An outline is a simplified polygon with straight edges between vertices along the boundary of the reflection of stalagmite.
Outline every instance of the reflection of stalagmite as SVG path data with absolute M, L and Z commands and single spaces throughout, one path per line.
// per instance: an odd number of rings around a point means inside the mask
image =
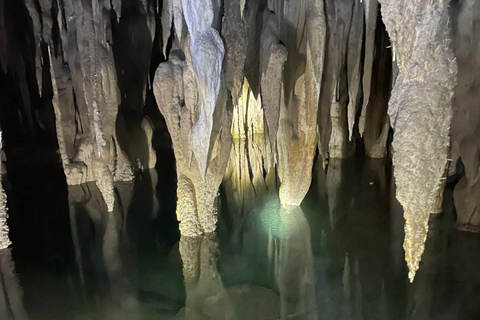
M 394 131 L 394 139 L 393 143 L 394 153 L 393 159 L 397 189 L 397 198 L 404 208 L 405 226 L 405 239 L 404 244 L 405 256 L 409 269 L 409 277 L 412 282 L 419 266 L 427 234 L 429 214 L 433 211 L 436 192 L 444 172 L 447 156 L 447 149 L 449 142 L 449 129 L 451 117 L 451 101 L 456 80 L 457 67 L 450 45 L 449 35 L 448 0 L 443 0 L 432 3 L 402 0 L 381 0 L 382 17 L 391 40 L 394 58 L 400 70 L 393 89 L 388 111 Z
M 169 57 L 169 61 L 160 64 L 155 74 L 154 90 L 158 106 L 166 121 L 172 140 L 175 155 L 178 180 L 177 185 L 177 218 L 180 223 L 180 230 L 183 235 L 195 236 L 214 231 L 216 227 L 217 217 L 214 203 L 227 163 L 231 145 L 231 136 L 230 131 L 231 115 L 226 106 L 227 100 L 225 87 L 223 82 L 222 67 L 224 52 L 223 44 L 217 31 L 211 27 L 215 13 L 212 2 L 183 1 L 183 11 L 189 34 L 189 43 L 175 43 Z
M 185 282 L 186 298 L 184 314 L 181 318 L 181 313 L 176 317 L 179 319 L 221 319 L 232 320 L 236 319 L 231 301 L 225 289 L 220 275 L 217 269 L 218 245 L 218 241 L 215 234 L 213 233 L 198 237 L 182 237 L 180 241 L 180 245 L 179 249 L 183 264 L 183 273 Z
M 322 1 L 307 1 L 299 3 L 280 0 L 270 2 L 264 12 L 260 52 L 261 88 L 265 113 L 265 117 L 272 149 L 276 156 L 278 173 L 281 184 L 280 189 L 280 198 L 283 205 L 299 205 L 307 193 L 311 180 L 311 173 L 316 146 L 316 118 L 323 66 L 325 41 L 325 20 Z
M 26 320 L 29 318 L 23 304 L 23 292 L 16 274 L 15 268 L 10 249 L 0 249 L 0 318 L 3 320 Z
M 454 106 L 454 112 L 452 122 L 452 154 L 459 156 L 464 166 L 465 174 L 455 187 L 454 198 L 457 215 L 456 228 L 466 231 L 480 232 L 480 139 L 480 58 L 478 54 L 480 46 L 480 26 L 478 22 L 480 18 L 480 2 L 472 0 L 458 2 L 452 3 L 454 40 L 454 49 L 459 68 L 458 73 L 459 82 L 455 89 Z
M 274 262 L 275 276 L 276 283 L 279 290 L 281 302 L 281 319 L 290 319 L 294 314 L 296 319 L 317 319 L 315 292 L 315 283 L 313 267 L 313 260 L 309 225 L 303 214 L 302 209 L 298 206 L 284 207 L 279 209 L 279 227 L 275 230 L 270 230 L 273 236 L 270 240 L 274 242 L 269 245 L 270 250 L 269 255 Z M 293 304 L 293 310 L 290 308 Z

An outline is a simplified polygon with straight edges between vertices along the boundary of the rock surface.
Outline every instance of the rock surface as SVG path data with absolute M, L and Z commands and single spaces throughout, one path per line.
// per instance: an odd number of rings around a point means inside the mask
M 453 90 L 456 83 L 457 67 L 450 44 L 450 31 L 448 11 L 449 1 L 439 1 L 434 3 L 418 1 L 381 0 L 382 16 L 391 40 L 395 59 L 400 70 L 391 97 L 388 111 L 394 131 L 393 149 L 394 172 L 397 188 L 397 198 L 404 208 L 405 226 L 405 239 L 404 244 L 405 256 L 409 269 L 409 277 L 412 282 L 419 266 L 427 234 L 429 215 L 434 210 L 435 194 L 440 185 L 440 181 L 444 173 L 449 142 L 449 131 L 451 119 Z
M 468 0 L 452 4 L 453 40 L 455 55 L 458 65 L 458 74 L 459 82 L 455 90 L 454 103 L 454 109 L 451 132 L 452 146 L 452 155 L 458 155 L 463 165 L 465 174 L 454 188 L 454 198 L 457 215 L 457 228 L 468 231 L 480 232 L 480 121 L 480 59 L 477 54 L 480 47 L 479 25 L 480 17 L 480 2 Z M 452 166 L 456 163 L 458 159 L 453 159 Z
M 182 3 L 189 34 L 188 40 L 184 43 L 175 42 L 174 47 L 170 53 L 168 62 L 161 63 L 156 72 L 154 83 L 154 91 L 158 106 L 165 119 L 172 141 L 176 159 L 177 177 L 177 218 L 180 223 L 180 230 L 183 236 L 196 236 L 214 231 L 217 223 L 215 200 L 228 160 L 231 144 L 230 126 L 231 122 L 231 112 L 226 109 L 230 103 L 223 80 L 222 65 L 224 52 L 222 42 L 217 31 L 211 27 L 214 15 L 212 2 L 207 7 L 207 20 L 199 12 L 201 4 L 187 1 Z

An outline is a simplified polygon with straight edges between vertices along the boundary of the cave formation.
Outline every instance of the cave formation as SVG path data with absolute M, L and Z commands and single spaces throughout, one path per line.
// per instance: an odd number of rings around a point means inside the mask
M 62 165 L 72 205 L 87 201 L 77 186 L 96 184 L 105 206 L 106 216 L 115 214 L 122 183 L 132 181 L 137 173 L 151 169 L 165 155 L 154 150 L 161 138 L 171 144 L 175 158 L 177 203 L 176 213 L 182 237 L 201 237 L 197 240 L 182 238 L 180 245 L 183 260 L 191 246 L 215 247 L 211 235 L 216 229 L 222 201 L 219 189 L 227 190 L 232 224 L 243 224 L 244 216 L 253 214 L 256 200 L 274 195 L 279 197 L 282 215 L 298 216 L 299 207 L 310 188 L 315 161 L 327 172 L 327 184 L 331 189 L 340 188 L 335 179 L 335 170 L 340 160 L 361 156 L 372 158 L 393 158 L 396 197 L 404 209 L 405 227 L 404 251 L 411 282 L 419 267 L 427 236 L 429 215 L 440 212 L 446 180 L 456 182 L 454 195 L 458 229 L 478 233 L 480 226 L 480 154 L 478 96 L 479 4 L 472 0 L 457 1 L 393 0 L 227 0 L 30 0 L 14 1 L 0 0 L 1 126 L 7 168 L 30 163 L 54 163 Z M 0 250 L 9 247 L 5 193 L 0 191 Z

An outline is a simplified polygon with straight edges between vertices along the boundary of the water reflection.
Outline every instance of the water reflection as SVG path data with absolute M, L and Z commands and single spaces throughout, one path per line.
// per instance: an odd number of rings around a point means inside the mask
M 68 186 L 71 230 L 75 251 L 75 259 L 78 275 L 78 283 L 77 288 L 78 300 L 82 302 L 78 309 L 89 310 L 85 313 L 104 314 L 105 319 L 134 319 L 137 315 L 138 304 L 136 292 L 126 274 L 121 255 L 122 249 L 129 246 L 125 228 L 126 222 L 127 210 L 133 196 L 133 182 L 123 182 L 116 185 L 115 204 L 113 212 L 108 211 L 101 194 L 95 183 L 90 183 L 74 186 Z M 92 276 L 97 278 L 92 282 Z M 89 281 L 86 280 L 88 274 Z
M 0 319 L 5 320 L 25 320 L 29 319 L 23 304 L 23 292 L 15 271 L 15 266 L 12 258 L 11 249 L 0 249 Z
M 22 201 L 20 189 L 9 192 L 13 248 L 18 277 L 15 273 L 10 251 L 1 251 L 0 319 L 26 319 L 27 315 L 33 320 L 62 319 L 116 319 L 203 319 L 279 319 L 418 320 L 477 319 L 480 311 L 480 240 L 478 236 L 458 232 L 453 227 L 453 209 L 451 189 L 445 194 L 444 213 L 432 217 L 422 264 L 414 283 L 409 285 L 402 246 L 403 236 L 402 208 L 394 198 L 394 183 L 388 161 L 366 159 L 362 161 L 331 161 L 325 171 L 320 165 L 315 168 L 313 186 L 301 207 L 281 208 L 275 192 L 259 193 L 263 199 L 251 198 L 252 207 L 236 212 L 243 215 L 244 223 L 200 238 L 179 238 L 168 223 L 175 210 L 162 195 L 168 186 L 157 187 L 157 177 L 145 172 L 132 183 L 118 184 L 115 189 L 116 199 L 113 213 L 109 213 L 95 183 L 69 187 L 63 199 L 48 199 L 48 191 L 29 202 Z M 72 244 L 60 246 L 54 230 L 68 229 Z M 70 226 L 50 228 L 62 214 L 70 217 Z M 17 221 L 26 216 L 37 229 Z M 224 201 L 236 199 L 234 194 L 225 194 Z M 18 228 L 35 231 L 34 237 Z M 18 279 L 25 292 L 23 299 Z M 29 236 L 23 242 L 19 234 Z

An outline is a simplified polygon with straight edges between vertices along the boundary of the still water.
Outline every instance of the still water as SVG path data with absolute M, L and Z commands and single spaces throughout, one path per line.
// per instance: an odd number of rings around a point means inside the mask
M 240 201 L 230 188 L 222 188 L 220 194 L 220 217 L 217 233 L 198 238 L 180 238 L 175 217 L 175 172 L 161 169 L 143 172 L 131 183 L 116 184 L 116 204 L 113 214 L 108 214 L 96 184 L 66 187 L 60 168 L 31 169 L 8 172 L 15 184 L 6 183 L 13 248 L 0 253 L 0 319 L 62 320 L 239 319 L 352 319 L 480 319 L 480 236 L 458 232 L 453 227 L 454 215 L 450 188 L 446 190 L 443 214 L 432 216 L 425 254 L 414 283 L 409 285 L 403 255 L 403 212 L 395 198 L 389 162 L 381 160 L 351 161 L 330 161 L 327 172 L 316 166 L 310 192 L 301 207 L 281 209 L 274 191 L 265 192 L 254 201 Z

